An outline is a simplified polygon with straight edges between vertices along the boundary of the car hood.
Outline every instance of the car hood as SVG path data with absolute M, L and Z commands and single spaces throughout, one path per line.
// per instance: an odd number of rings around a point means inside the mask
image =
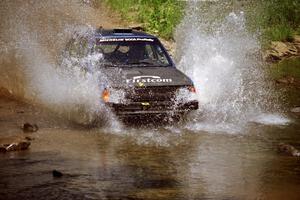
M 182 86 L 193 85 L 192 81 L 184 74 L 179 70 L 174 67 L 134 67 L 122 68 L 112 67 L 108 67 L 103 70 L 108 79 L 109 83 L 112 87 L 117 87 L 140 86 Z

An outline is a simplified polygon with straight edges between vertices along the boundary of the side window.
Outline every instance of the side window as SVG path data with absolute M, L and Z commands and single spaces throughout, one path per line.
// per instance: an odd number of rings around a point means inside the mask
M 168 63 L 167 57 L 166 56 L 164 52 L 160 46 L 158 45 L 156 45 L 156 46 L 158 57 L 159 62 L 165 65 L 169 64 Z
M 144 55 L 145 59 L 150 59 L 155 60 L 155 56 L 153 52 L 152 46 L 148 44 L 146 44 L 145 47 L 145 57 Z

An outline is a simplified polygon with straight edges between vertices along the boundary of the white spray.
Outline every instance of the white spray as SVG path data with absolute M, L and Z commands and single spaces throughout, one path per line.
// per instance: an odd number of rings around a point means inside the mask
M 76 2 L 67 0 L 61 1 L 44 1 L 38 2 L 16 1 L 6 1 L 0 2 L 0 8 L 7 8 L 0 15 L 2 19 L 0 25 L 1 29 L 3 30 L 0 34 L 0 42 L 3 46 L 0 58 L 0 73 L 3 78 L 0 82 L 0 86 L 8 89 L 15 96 L 30 102 L 39 104 L 52 110 L 72 120 L 82 124 L 89 124 L 94 121 L 99 119 L 100 122 L 107 121 L 111 116 L 101 101 L 101 91 L 106 80 L 100 70 L 94 70 L 101 59 L 101 54 L 89 54 L 82 57 L 61 56 L 66 44 L 71 38 L 80 40 L 80 37 L 91 38 L 95 30 L 84 24 L 89 24 L 94 20 L 90 16 L 96 13 L 89 7 Z
M 196 116 L 195 122 L 188 124 L 189 128 L 199 130 L 229 132 L 241 132 L 249 121 L 256 121 L 256 116 L 260 115 L 266 112 L 274 112 L 274 103 L 272 99 L 273 92 L 271 88 L 265 80 L 265 75 L 263 67 L 263 63 L 260 56 L 260 45 L 255 35 L 248 32 L 245 25 L 245 18 L 243 12 L 231 12 L 227 15 L 220 17 L 217 13 L 205 12 L 204 6 L 200 3 L 189 7 L 186 15 L 182 22 L 178 27 L 176 36 L 177 44 L 177 62 L 178 67 L 189 75 L 194 82 L 197 90 L 197 98 L 200 104 L 200 109 Z M 281 123 L 287 123 L 286 119 L 282 118 Z M 208 17 L 213 18 L 219 19 L 209 21 Z

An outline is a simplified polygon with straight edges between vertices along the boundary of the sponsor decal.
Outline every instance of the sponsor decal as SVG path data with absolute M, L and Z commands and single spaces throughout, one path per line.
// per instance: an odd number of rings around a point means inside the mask
M 98 42 L 108 42 L 123 41 L 144 41 L 153 42 L 154 40 L 150 38 L 102 38 L 98 40 L 100 41 Z
M 162 78 L 159 76 L 152 76 L 149 75 L 145 76 L 135 76 L 131 79 L 127 79 L 126 82 L 129 83 L 138 83 L 136 84 L 140 85 L 144 83 L 169 83 L 173 81 L 171 78 Z
M 141 103 L 142 107 L 143 110 L 148 110 L 150 107 L 150 103 L 148 102 L 143 102 Z
M 139 82 L 138 85 L 140 87 L 144 87 L 146 85 L 142 82 Z

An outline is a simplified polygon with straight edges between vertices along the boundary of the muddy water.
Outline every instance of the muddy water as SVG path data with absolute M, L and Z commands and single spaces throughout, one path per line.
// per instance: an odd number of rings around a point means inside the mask
M 121 131 L 113 132 L 109 130 L 87 129 L 71 124 L 67 125 L 56 119 L 33 107 L 9 100 L 0 102 L 2 106 L 0 119 L 1 127 L 5 127 L 0 135 L 25 135 L 17 128 L 23 121 L 34 120 L 40 125 L 40 130 L 36 133 L 30 134 L 34 139 L 29 150 L 21 152 L 13 152 L 0 155 L 0 199 L 151 199 L 155 200 L 162 199 L 299 199 L 300 177 L 300 160 L 296 157 L 290 157 L 278 154 L 276 148 L 278 142 L 285 142 L 300 147 L 300 121 L 295 118 L 294 122 L 287 126 L 273 126 L 254 124 L 249 125 L 248 130 L 240 134 L 212 133 L 186 130 L 176 126 L 153 128 L 126 128 Z M 51 177 L 54 169 L 61 171 L 64 175 L 60 178 Z M 5 115 L 10 110 L 10 118 Z
M 244 17 L 242 13 L 224 13 L 226 20 L 211 33 L 203 32 L 207 23 L 202 22 L 206 17 L 193 18 L 188 14 L 178 29 L 178 62 L 178 67 L 192 77 L 197 87 L 201 110 L 187 117 L 187 122 L 175 125 L 145 128 L 124 127 L 119 125 L 116 120 L 108 117 L 113 123 L 108 127 L 87 128 L 67 118 L 70 106 L 78 104 L 91 108 L 98 107 L 93 100 L 99 101 L 99 97 L 93 88 L 97 86 L 93 80 L 80 79 L 73 74 L 69 76 L 62 76 L 56 70 L 55 60 L 71 32 L 90 25 L 95 27 L 100 25 L 117 26 L 104 10 L 95 10 L 79 1 L 5 1 L 0 2 L 1 29 L 0 86 L 8 89 L 18 101 L 0 97 L 0 142 L 11 140 L 11 137 L 25 137 L 19 126 L 26 122 L 38 123 L 40 129 L 37 133 L 26 134 L 34 138 L 28 151 L 0 154 L 0 199 L 188 199 L 299 199 L 300 179 L 299 158 L 284 156 L 277 153 L 276 147 L 279 142 L 289 143 L 300 149 L 300 122 L 298 117 L 285 114 L 270 97 L 274 93 L 265 88 L 273 88 L 264 82 L 262 64 L 252 53 L 261 50 L 256 38 L 247 32 L 244 25 Z M 65 174 L 60 178 L 52 178 L 52 172 L 55 168 Z M 76 116 L 83 118 L 83 114 L 74 112 Z M 19 102 L 25 98 L 29 104 Z M 208 12 L 212 16 L 219 12 Z M 184 34 L 179 34 L 184 30 L 189 30 Z

